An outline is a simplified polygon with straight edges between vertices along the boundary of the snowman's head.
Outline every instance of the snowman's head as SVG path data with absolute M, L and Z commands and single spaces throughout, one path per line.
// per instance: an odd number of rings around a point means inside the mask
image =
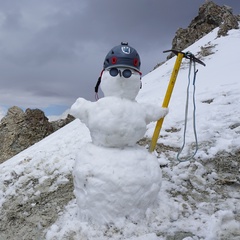
M 132 100 L 136 97 L 139 91 L 141 84 L 141 76 L 140 67 L 141 63 L 139 54 L 136 50 L 128 45 L 128 43 L 122 42 L 121 45 L 116 46 L 112 48 L 106 56 L 104 61 L 102 73 L 98 80 L 97 84 L 95 88 L 95 92 L 97 93 L 99 85 L 101 81 L 101 88 L 105 96 L 115 96 Z
M 112 67 L 104 70 L 102 74 L 101 81 L 101 87 L 102 91 L 104 94 L 104 96 L 114 96 L 131 100 L 135 99 L 140 89 L 141 83 L 141 73 L 137 70 L 126 67 Z

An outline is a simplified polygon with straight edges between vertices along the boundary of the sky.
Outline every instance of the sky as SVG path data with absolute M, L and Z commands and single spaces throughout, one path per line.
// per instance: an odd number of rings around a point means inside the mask
M 151 71 L 157 63 L 164 61 L 166 57 L 162 50 L 170 49 L 172 40 L 178 27 L 186 28 L 198 13 L 198 9 L 205 2 L 198 0 L 191 1 L 187 0 L 134 0 L 130 1 L 126 0 L 119 1 L 105 0 L 67 0 L 34 0 L 8 1 L 0 0 L 0 117 L 4 115 L 9 107 L 16 105 L 24 109 L 29 108 L 38 108 L 43 110 L 46 115 L 59 115 L 71 106 L 77 97 L 83 97 L 94 102 L 94 87 L 102 69 L 104 59 L 110 49 L 124 41 L 137 50 L 141 58 L 142 65 L 141 70 L 144 75 Z M 218 5 L 226 4 L 233 7 L 235 15 L 240 13 L 240 2 L 235 0 L 214 0 Z

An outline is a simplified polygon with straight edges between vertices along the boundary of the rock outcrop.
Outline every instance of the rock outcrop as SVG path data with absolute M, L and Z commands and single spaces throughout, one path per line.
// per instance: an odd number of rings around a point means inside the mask
M 172 49 L 181 50 L 186 48 L 210 32 L 217 27 L 219 26 L 218 37 L 222 36 L 226 36 L 229 30 L 234 29 L 238 29 L 239 27 L 238 21 L 240 21 L 240 16 L 235 16 L 232 11 L 232 8 L 227 6 L 219 6 L 212 1 L 206 1 L 199 9 L 198 15 L 193 19 L 190 24 L 186 29 L 180 28 L 177 30 L 174 38 L 172 42 Z M 172 54 L 168 56 L 168 59 L 174 55 Z
M 51 121 L 50 124 L 52 125 L 53 129 L 54 132 L 63 127 L 72 121 L 76 119 L 71 115 L 69 113 L 66 118 L 57 120 L 55 121 Z
M 27 108 L 25 112 L 18 107 L 14 106 L 9 109 L 5 117 L 1 119 L 0 126 L 0 163 L 1 163 L 8 159 L 44 138 L 73 120 L 75 118 L 69 115 L 67 118 L 52 122 L 49 122 L 43 111 L 36 109 L 28 109 Z

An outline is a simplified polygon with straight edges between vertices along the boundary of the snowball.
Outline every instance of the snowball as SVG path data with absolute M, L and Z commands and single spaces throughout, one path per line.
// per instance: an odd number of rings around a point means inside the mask
M 100 88 L 103 92 L 105 97 L 110 96 L 114 96 L 131 100 L 135 99 L 140 89 L 141 83 L 141 77 L 139 73 L 133 70 L 132 71 L 134 74 L 129 78 L 124 78 L 123 76 L 117 75 L 115 78 L 110 75 L 108 70 L 105 70 L 102 75 Z M 127 68 L 119 68 L 120 72 Z
M 95 222 L 101 224 L 114 222 L 118 219 L 127 218 L 136 221 L 144 217 L 148 208 L 155 207 L 157 196 L 160 190 L 162 173 L 156 157 L 148 152 L 143 147 L 127 147 L 123 149 L 113 148 L 105 148 L 89 143 L 81 149 L 76 160 L 73 172 L 75 189 L 74 192 L 76 196 L 79 212 L 79 216 L 82 221 L 86 221 Z

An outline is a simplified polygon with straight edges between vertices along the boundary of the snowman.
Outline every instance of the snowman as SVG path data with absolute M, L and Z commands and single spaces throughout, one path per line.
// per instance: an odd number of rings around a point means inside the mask
M 96 93 L 100 84 L 104 97 L 95 102 L 91 102 L 84 99 L 80 98 L 73 104 L 70 111 L 72 115 L 81 120 L 89 129 L 92 141 L 85 144 L 81 149 L 77 155 L 73 171 L 74 183 L 74 191 L 77 201 L 78 211 L 78 215 L 81 220 L 91 222 L 95 224 L 105 224 L 114 223 L 127 219 L 131 221 L 136 222 L 145 217 L 147 211 L 156 207 L 161 184 L 161 180 L 162 174 L 156 156 L 148 152 L 144 147 L 140 147 L 136 142 L 145 136 L 146 125 L 163 117 L 168 113 L 167 109 L 149 104 L 138 104 L 135 99 L 141 87 L 140 58 L 136 50 L 126 43 L 123 43 L 111 49 L 107 55 L 104 62 L 104 67 L 95 89 Z

